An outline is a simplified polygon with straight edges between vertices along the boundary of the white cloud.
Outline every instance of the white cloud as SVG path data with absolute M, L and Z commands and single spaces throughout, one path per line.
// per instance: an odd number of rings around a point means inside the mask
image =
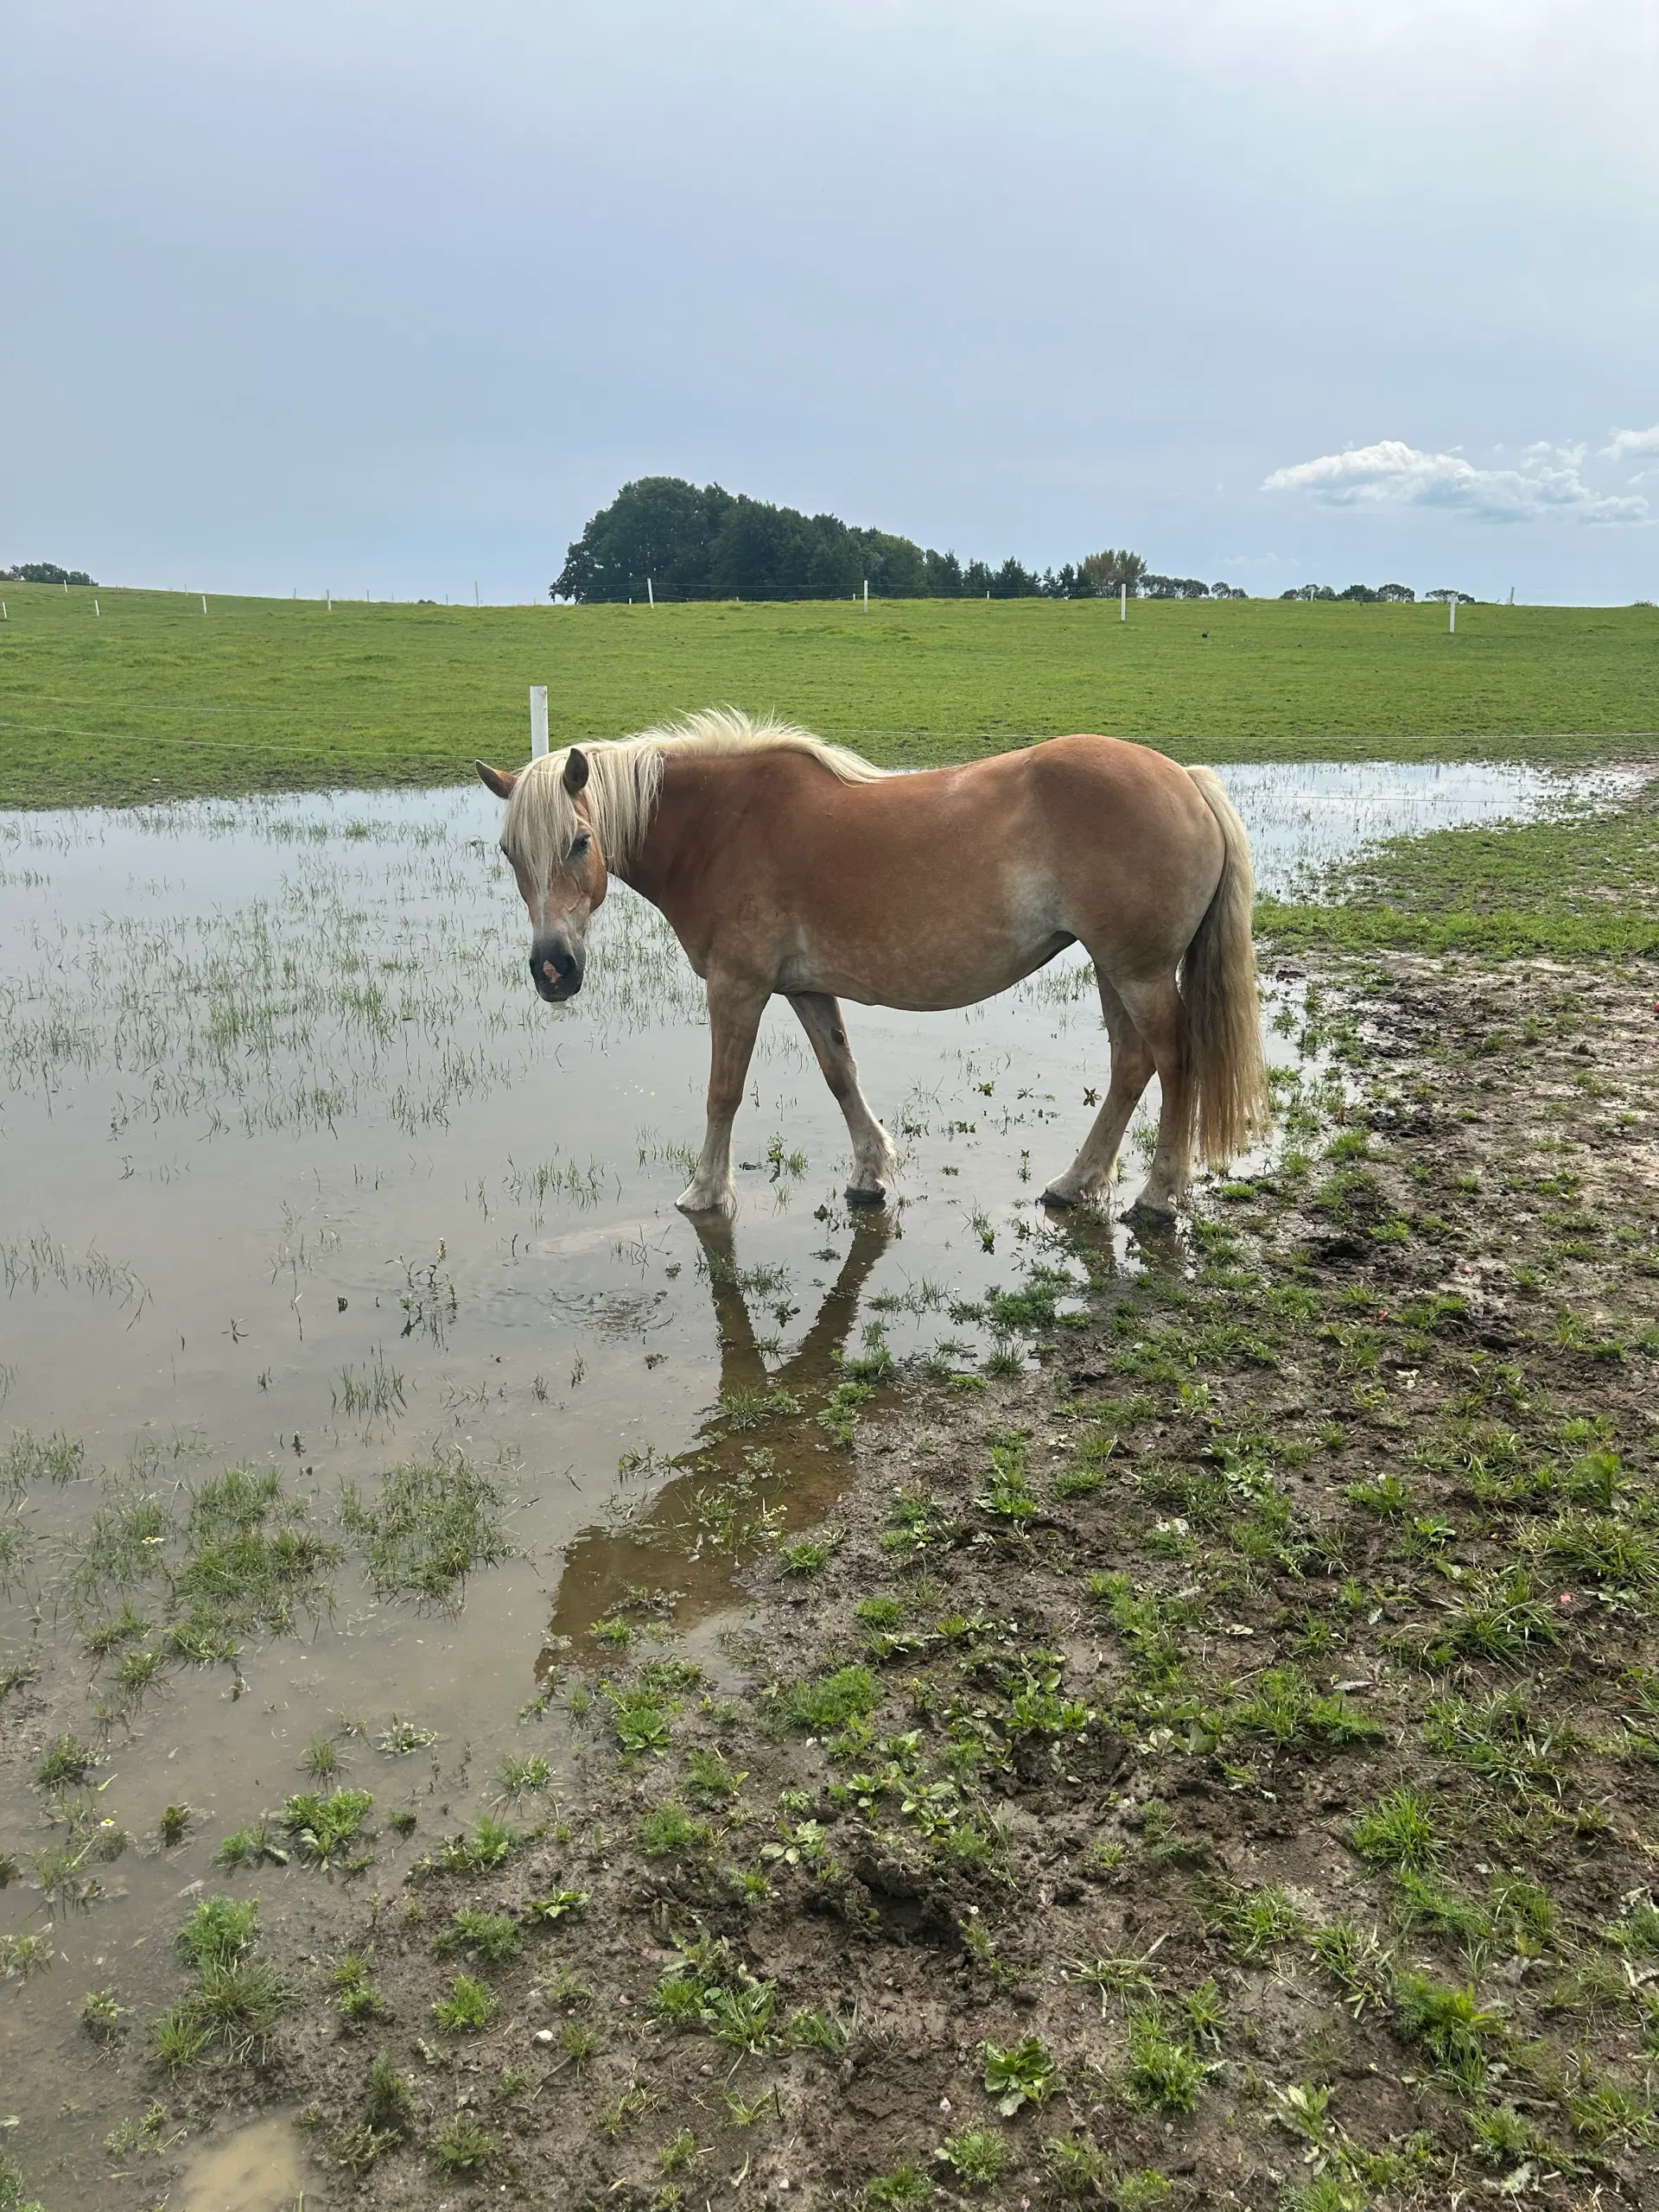
M 1529 449 L 1522 469 L 1478 467 L 1456 454 L 1423 452 L 1396 439 L 1382 442 L 1276 469 L 1264 480 L 1263 490 L 1301 492 L 1324 505 L 1440 507 L 1491 522 L 1521 522 L 1557 514 L 1591 523 L 1630 523 L 1647 519 L 1649 505 L 1643 497 L 1602 493 L 1585 483 L 1580 473 L 1580 449 L 1541 444 Z
M 1612 432 L 1609 445 L 1602 449 L 1605 455 L 1616 459 L 1624 459 L 1634 455 L 1659 454 L 1659 423 L 1645 430 L 1621 429 Z

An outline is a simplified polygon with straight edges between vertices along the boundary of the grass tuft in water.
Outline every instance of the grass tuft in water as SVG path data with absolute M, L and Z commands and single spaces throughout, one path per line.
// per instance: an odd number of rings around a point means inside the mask
M 449 1459 L 401 1463 L 388 1471 L 372 1505 L 364 1503 L 353 1484 L 343 1486 L 340 1523 L 362 1546 L 369 1580 L 378 1594 L 406 1596 L 442 1604 L 457 1603 L 467 1575 L 482 1567 L 499 1565 L 512 1551 L 505 1529 L 505 1505 L 499 1490 L 458 1454 Z

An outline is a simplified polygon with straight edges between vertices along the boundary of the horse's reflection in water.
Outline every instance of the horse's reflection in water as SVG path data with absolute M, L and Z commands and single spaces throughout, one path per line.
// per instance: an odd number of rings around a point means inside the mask
M 671 1619 L 681 1630 L 733 1601 L 732 1573 L 749 1548 L 707 1541 L 705 1502 L 722 1485 L 754 1479 L 754 1462 L 744 1455 L 762 1447 L 771 1457 L 771 1472 L 757 1486 L 749 1519 L 764 1505 L 782 1509 L 782 1525 L 798 1529 L 823 1516 L 851 1472 L 847 1455 L 833 1448 L 813 1414 L 838 1380 L 835 1357 L 852 1334 L 864 1285 L 894 1232 L 887 1215 L 861 1211 L 851 1217 L 849 1248 L 808 1332 L 788 1358 L 769 1367 L 757 1341 L 729 1221 L 709 1216 L 696 1221 L 717 1329 L 721 1400 L 727 1408 L 781 1391 L 799 1402 L 800 1413 L 762 1417 L 754 1427 L 734 1430 L 716 1408 L 706 1414 L 697 1443 L 672 1464 L 679 1469 L 644 1510 L 620 1528 L 595 1527 L 570 1545 L 538 1674 L 557 1663 L 569 1638 L 582 1648 L 592 1626 L 636 1592 L 634 1619 L 646 1618 L 644 1592 L 677 1592 Z

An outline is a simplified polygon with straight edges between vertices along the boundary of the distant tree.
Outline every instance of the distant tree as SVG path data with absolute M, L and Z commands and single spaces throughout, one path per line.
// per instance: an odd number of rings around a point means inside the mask
M 1083 574 L 1094 592 L 1102 596 L 1117 596 L 1126 587 L 1129 596 L 1139 595 L 1147 567 L 1143 557 L 1126 549 L 1108 549 L 1086 557 L 1081 564 Z
M 1218 601 L 1247 599 L 1248 594 L 1243 588 L 1233 587 L 1223 581 L 1211 585 L 1211 596 Z
M 1205 599 L 1210 597 L 1210 587 L 1198 579 L 1147 575 L 1141 578 L 1142 593 L 1148 597 L 1165 599 Z
M 1357 603 L 1375 603 L 1378 598 L 1378 593 L 1371 588 L 1361 583 L 1355 583 L 1346 588 L 1338 595 L 1342 601 Z
M 0 571 L 0 581 L 63 585 L 95 587 L 95 580 L 85 571 L 66 569 L 53 562 L 22 563 Z
M 1472 596 L 1451 588 L 1440 588 L 1426 592 L 1423 595 L 1425 601 L 1445 603 L 1454 601 L 1460 605 L 1469 605 L 1478 603 Z
M 1281 600 L 1310 601 L 1335 600 L 1337 596 L 1333 588 L 1325 585 L 1306 584 L 1281 593 Z
M 963 582 L 962 565 L 954 551 L 941 554 L 930 549 L 924 556 L 926 588 L 930 595 L 955 596 L 962 592 Z
M 1012 598 L 1038 595 L 1040 590 L 1039 579 L 1014 557 L 1009 556 L 992 578 L 989 588 L 993 598 Z
M 625 485 L 611 505 L 590 518 L 580 538 L 569 546 L 563 569 L 551 588 L 552 595 L 584 601 L 620 601 L 645 597 L 647 577 L 658 595 L 669 598 L 710 596 L 709 568 L 713 545 L 728 512 L 736 503 L 717 485 L 701 489 L 678 479 L 645 478 Z
M 1398 583 L 1389 583 L 1379 587 L 1376 595 L 1379 601 L 1388 603 L 1414 603 L 1415 599 L 1415 594 L 1413 588 Z
M 645 599 L 649 591 L 659 601 L 842 599 L 868 590 L 873 596 L 1082 597 L 1150 588 L 1145 560 L 1128 550 L 1110 549 L 1040 575 L 1011 556 L 998 567 L 921 546 L 899 534 L 849 525 L 830 513 L 812 514 L 671 477 L 645 477 L 625 484 L 609 505 L 594 514 L 570 546 L 550 595 L 588 603 Z M 1165 595 L 1205 598 L 1211 588 L 1195 578 L 1155 579 Z

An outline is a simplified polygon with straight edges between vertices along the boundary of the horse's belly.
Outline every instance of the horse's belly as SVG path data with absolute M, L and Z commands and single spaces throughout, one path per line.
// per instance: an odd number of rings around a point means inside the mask
M 1048 931 L 1039 943 L 1007 944 L 991 948 L 954 947 L 947 958 L 901 950 L 887 957 L 825 951 L 800 957 L 790 962 L 778 988 L 785 992 L 824 994 L 853 1002 L 911 1011 L 944 1011 L 975 1004 L 1011 988 L 1076 940 L 1065 933 Z

